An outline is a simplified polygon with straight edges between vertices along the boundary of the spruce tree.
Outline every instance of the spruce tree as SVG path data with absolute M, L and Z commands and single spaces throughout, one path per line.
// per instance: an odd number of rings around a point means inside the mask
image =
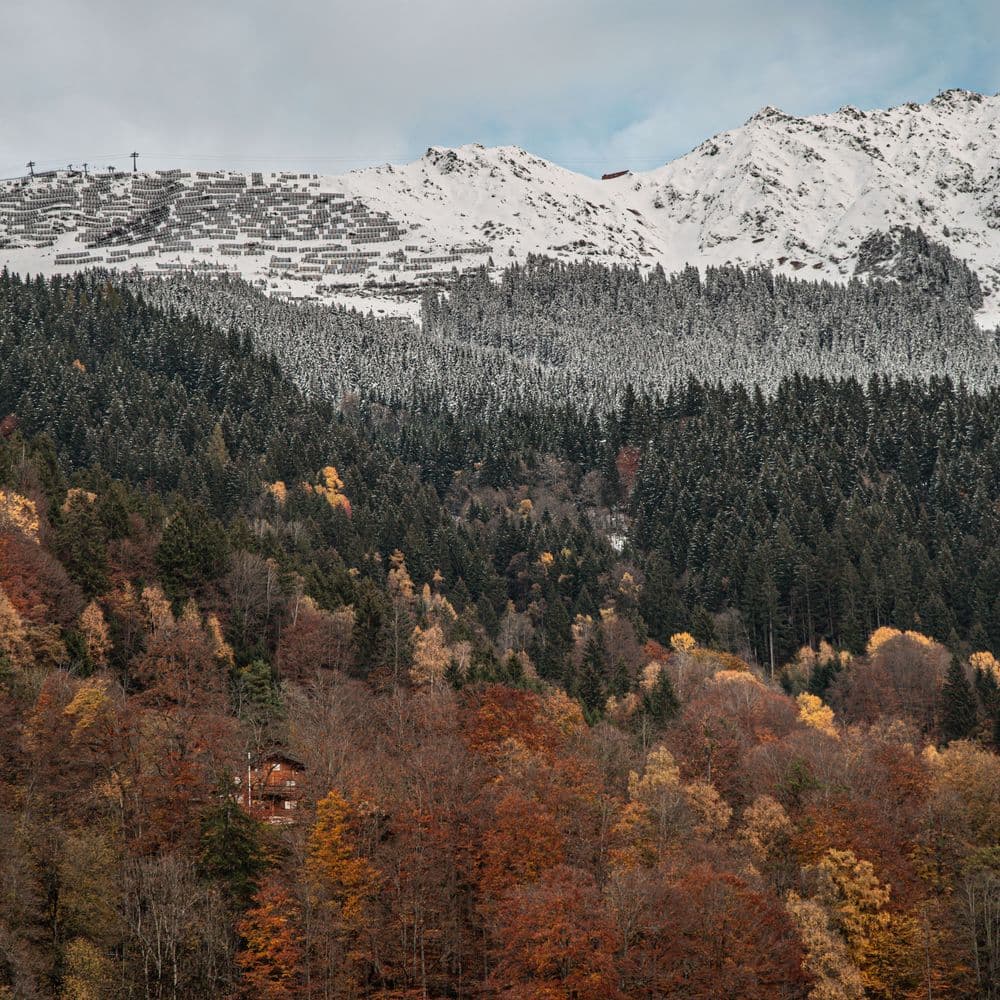
M 604 655 L 602 637 L 599 628 L 595 627 L 594 632 L 588 641 L 582 663 L 576 679 L 576 694 L 590 716 L 597 716 L 603 708 L 606 697 L 603 678 L 604 670 Z
M 82 493 L 74 494 L 65 506 L 56 534 L 57 551 L 70 576 L 81 588 L 87 597 L 93 597 L 103 593 L 109 586 L 105 533 L 92 500 Z
M 953 655 L 942 691 L 942 712 L 941 731 L 942 741 L 946 744 L 954 741 L 968 738 L 975 729 L 977 721 L 976 700 L 963 668 L 957 656 Z
M 659 674 L 653 685 L 643 696 L 642 711 L 655 725 L 661 727 L 677 715 L 680 706 L 670 677 L 665 669 L 661 669 Z
M 200 844 L 199 869 L 203 876 L 220 882 L 235 905 L 241 909 L 246 907 L 257 888 L 256 881 L 267 863 L 262 845 L 260 824 L 244 812 L 232 797 L 227 795 L 207 813 L 202 823 Z

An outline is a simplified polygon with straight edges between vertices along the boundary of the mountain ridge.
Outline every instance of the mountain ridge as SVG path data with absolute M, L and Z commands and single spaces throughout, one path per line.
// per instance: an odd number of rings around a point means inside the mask
M 404 312 L 423 284 L 447 281 L 452 270 L 504 264 L 532 254 L 678 271 L 686 265 L 762 265 L 801 277 L 842 281 L 856 274 L 858 248 L 874 233 L 902 226 L 918 227 L 970 264 L 987 296 L 981 319 L 991 322 L 1000 306 L 1000 97 L 952 88 L 926 102 L 865 111 L 848 105 L 828 114 L 797 117 L 767 104 L 741 126 L 711 136 L 686 154 L 656 169 L 599 180 L 573 172 L 516 146 L 432 146 L 414 162 L 367 167 L 337 177 L 288 172 L 188 171 L 88 174 L 68 170 L 0 183 L 0 266 L 31 273 L 57 273 L 93 264 L 161 273 L 186 269 L 235 271 L 273 294 L 367 304 Z

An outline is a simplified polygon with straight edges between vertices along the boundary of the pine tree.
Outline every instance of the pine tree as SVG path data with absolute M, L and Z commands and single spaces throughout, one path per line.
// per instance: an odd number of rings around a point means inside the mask
M 199 868 L 203 876 L 221 882 L 230 898 L 241 909 L 247 906 L 257 889 L 257 880 L 265 865 L 265 858 L 261 843 L 261 825 L 245 812 L 232 797 L 227 796 L 203 818 L 201 832 Z
M 581 667 L 576 680 L 576 694 L 590 716 L 598 716 L 602 710 L 606 699 L 604 683 L 604 654 L 602 638 L 599 627 L 595 627 L 594 631 L 587 643 Z
M 63 515 L 56 534 L 56 543 L 59 556 L 71 578 L 77 583 L 89 598 L 105 593 L 109 585 L 106 541 L 104 529 L 97 512 L 93 496 L 80 491 L 72 491 L 63 509 Z
M 680 706 L 670 677 L 666 669 L 661 668 L 657 677 L 652 686 L 643 696 L 642 711 L 657 726 L 661 727 L 678 713 Z
M 942 691 L 942 708 L 941 731 L 942 741 L 946 744 L 954 741 L 968 738 L 976 728 L 977 720 L 976 700 L 962 665 L 957 656 L 953 655 Z

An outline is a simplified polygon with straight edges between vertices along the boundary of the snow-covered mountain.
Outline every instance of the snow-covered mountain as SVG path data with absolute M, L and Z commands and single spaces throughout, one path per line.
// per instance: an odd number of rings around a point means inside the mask
M 374 167 L 339 176 L 221 172 L 89 173 L 66 171 L 0 182 L 0 263 L 22 272 L 66 271 L 93 264 L 161 273 L 188 268 L 237 271 L 273 293 L 324 299 L 405 302 L 422 283 L 491 261 L 499 268 L 530 253 L 677 270 L 687 264 L 763 264 L 804 277 L 841 280 L 854 273 L 859 246 L 871 233 L 900 225 L 918 226 L 973 267 L 988 295 L 986 315 L 995 316 L 1000 297 L 1000 98 L 952 89 L 928 102 L 866 112 L 848 106 L 832 114 L 798 118 L 769 107 L 662 168 L 597 180 L 566 170 L 515 147 L 432 149 L 412 164 Z

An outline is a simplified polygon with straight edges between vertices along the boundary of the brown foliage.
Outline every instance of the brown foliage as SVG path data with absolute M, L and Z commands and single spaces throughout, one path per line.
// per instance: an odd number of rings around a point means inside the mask
M 564 866 L 558 866 L 546 872 L 537 882 L 512 888 L 502 906 L 499 919 L 499 962 L 490 979 L 499 996 L 516 1000 L 614 1000 L 621 997 L 614 960 L 614 937 L 612 925 L 599 892 L 591 876 L 585 872 Z
M 353 662 L 352 636 L 354 623 L 354 614 L 350 608 L 343 608 L 333 613 L 320 608 L 308 597 L 302 597 L 292 620 L 283 631 L 277 652 L 277 663 L 282 674 L 295 679 L 308 678 L 323 669 L 349 670 Z

